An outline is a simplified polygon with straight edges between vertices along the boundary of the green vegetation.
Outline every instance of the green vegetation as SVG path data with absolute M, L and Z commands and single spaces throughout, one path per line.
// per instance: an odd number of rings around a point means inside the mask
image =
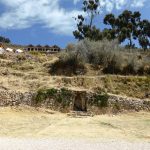
M 78 17 L 74 19 L 77 21 L 77 29 L 73 33 L 76 39 L 81 40 L 87 38 L 91 40 L 97 41 L 105 39 L 112 40 L 116 39 L 121 43 L 127 40 L 130 42 L 126 45 L 126 47 L 131 48 L 135 48 L 134 40 L 138 40 L 140 46 L 145 50 L 149 48 L 150 46 L 150 24 L 149 20 L 142 20 L 141 17 L 141 13 L 137 11 L 133 12 L 128 10 L 123 11 L 117 18 L 114 14 L 107 14 L 104 18 L 104 23 L 105 25 L 109 25 L 110 28 L 106 28 L 102 31 L 93 24 L 93 21 L 95 17 L 99 14 L 99 10 L 100 6 L 99 0 L 84 0 L 83 3 L 83 9 L 85 13 L 87 13 L 88 14 L 84 16 L 82 15 L 78 15 Z
M 0 42 L 7 43 L 11 43 L 10 39 L 2 36 L 0 36 Z
M 84 16 L 82 15 L 78 15 L 78 17 L 74 19 L 77 20 L 77 31 L 76 29 L 73 33 L 76 39 L 83 40 L 85 38 L 89 38 L 91 40 L 100 40 L 102 39 L 102 35 L 99 29 L 95 28 L 97 27 L 93 25 L 93 21 L 95 17 L 99 14 L 98 10 L 99 6 L 99 0 L 84 0 L 83 3 L 83 11 L 88 14 L 89 18 L 82 17 Z M 88 24 L 87 22 L 88 19 Z
M 50 72 L 51 74 L 64 75 L 70 76 L 73 75 L 78 75 L 85 74 L 86 70 L 86 69 L 81 59 L 79 59 L 77 55 L 79 54 L 72 52 L 69 53 L 62 53 L 59 58 L 59 60 L 54 63 L 50 66 Z
M 47 99 L 47 95 L 48 97 L 47 92 L 48 91 L 41 89 L 39 90 L 38 90 L 36 95 L 35 98 L 35 103 L 37 104 L 42 102 Z
M 34 99 L 35 104 L 39 104 L 46 101 L 48 99 L 49 101 L 53 100 L 53 102 L 56 106 L 59 105 L 63 108 L 68 107 L 69 107 L 69 106 L 71 102 L 71 97 L 72 95 L 70 91 L 64 88 L 61 88 L 60 90 L 52 88 L 50 89 L 42 89 L 38 90 L 36 95 Z
M 67 46 L 66 51 L 60 55 L 60 59 L 56 62 L 51 65 L 51 70 L 50 72 L 57 75 L 68 75 L 68 76 L 81 74 L 85 74 L 86 72 L 86 64 L 94 65 L 92 66 L 95 68 L 101 70 L 103 74 L 110 74 L 131 75 L 146 75 L 150 74 L 150 57 L 148 54 L 148 52 L 143 54 L 142 52 L 130 49 L 130 50 L 127 49 L 119 46 L 119 44 L 116 40 L 110 41 L 106 40 L 98 41 L 93 41 L 86 39 L 85 39 L 75 44 L 74 44 Z
M 56 97 L 55 96 L 57 93 L 59 91 L 53 88 L 49 89 L 40 89 L 38 90 L 35 98 L 35 102 L 36 104 L 40 103 L 44 101 L 48 98 L 52 97 Z
M 104 92 L 100 90 L 99 90 L 95 91 L 95 92 L 92 96 L 92 98 L 91 96 L 89 100 L 88 101 L 88 105 L 93 106 L 95 106 L 99 108 L 104 108 L 108 107 L 109 103 L 108 104 L 109 96 L 107 93 L 108 92 Z
M 141 99 L 148 98 L 147 95 L 149 94 L 150 84 L 150 78 L 149 76 L 145 77 L 130 76 L 121 77 L 123 76 L 108 76 L 101 79 L 103 82 L 103 89 L 104 87 L 107 91 L 107 92 L 119 95 L 126 95 L 126 96 L 139 98 Z
M 60 91 L 59 95 L 58 93 L 57 101 L 62 104 L 62 107 L 65 108 L 65 107 L 70 105 L 71 101 L 71 96 L 72 96 L 70 91 L 64 88 L 63 87 Z
M 106 29 L 104 30 L 106 38 L 111 40 L 116 38 L 118 39 L 120 43 L 124 42 L 126 39 L 130 41 L 129 42 L 127 46 L 130 48 L 134 48 L 135 47 L 135 43 L 134 45 L 133 41 L 138 39 L 140 45 L 143 49 L 147 49 L 149 47 L 150 43 L 149 39 L 150 35 L 150 22 L 147 20 L 141 20 L 141 16 L 140 12 L 133 12 L 126 10 L 125 10 L 117 17 L 116 18 L 113 14 L 109 14 L 105 16 L 104 20 L 104 24 L 108 25 L 112 28 Z
M 107 93 L 99 93 L 95 95 L 94 98 L 94 104 L 99 107 L 108 107 L 108 99 L 109 97 Z
M 64 88 L 58 89 L 51 88 L 49 89 L 42 89 L 38 90 L 36 95 L 34 99 L 35 104 L 37 105 L 47 102 L 45 103 L 49 102 L 53 103 L 54 106 L 63 107 L 61 108 L 66 108 L 70 106 L 70 105 L 73 101 L 73 92 L 72 94 L 71 90 L 68 90 Z M 98 91 L 98 93 L 94 94 L 92 98 L 92 99 L 89 100 L 89 104 L 95 106 L 103 108 L 104 107 L 108 107 L 108 99 L 109 97 L 107 93 L 105 92 Z
M 17 55 L 16 57 L 18 62 L 19 61 L 24 61 L 28 59 L 23 55 L 19 54 L 21 55 Z

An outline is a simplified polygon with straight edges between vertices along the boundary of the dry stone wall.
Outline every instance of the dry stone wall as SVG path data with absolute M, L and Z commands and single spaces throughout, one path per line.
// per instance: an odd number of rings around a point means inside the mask
M 17 92 L 13 91 L 8 91 L 4 90 L 6 91 L 0 91 L 0 106 L 18 106 L 22 104 L 23 105 L 27 105 L 31 106 L 32 104 L 32 99 L 35 94 L 33 93 L 28 92 L 24 93 Z
M 70 96 L 66 95 L 68 97 L 63 97 L 67 103 L 66 103 L 65 108 L 63 102 L 62 104 L 63 99 L 58 100 L 58 96 L 60 99 L 61 93 L 59 89 L 56 95 L 51 96 L 39 102 L 35 101 L 35 96 L 36 98 L 37 93 L 28 92 L 24 93 L 17 92 L 13 91 L 0 91 L 0 105 L 1 107 L 10 106 L 14 106 L 25 105 L 37 107 L 44 107 L 59 111 L 66 112 L 68 112 L 72 110 L 79 111 L 89 111 L 94 113 L 99 114 L 102 112 L 119 112 L 125 110 L 135 111 L 139 111 L 143 110 L 146 111 L 150 111 L 150 100 L 138 99 L 131 98 L 110 94 L 108 94 L 108 97 L 107 102 L 103 101 L 102 100 L 98 98 L 96 93 L 84 91 L 71 91 L 70 89 Z M 103 102 L 103 105 L 101 105 L 102 103 Z M 99 104 L 100 101 L 100 106 Z

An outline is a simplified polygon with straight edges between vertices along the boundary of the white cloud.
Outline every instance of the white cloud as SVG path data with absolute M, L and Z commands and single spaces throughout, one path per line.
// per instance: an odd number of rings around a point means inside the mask
M 146 0 L 133 0 L 133 2 L 131 6 L 134 7 L 144 7 L 144 2 L 145 4 Z
M 76 10 L 71 10 L 69 9 L 67 10 L 61 6 L 60 5 L 60 1 L 62 1 L 66 2 L 70 0 L 0 0 L 0 4 L 1 4 L 5 5 L 6 9 L 6 11 L 1 14 L 0 17 L 0 28 L 20 29 L 32 27 L 35 24 L 40 24 L 45 27 L 49 28 L 54 32 L 56 32 L 62 34 L 72 34 L 73 29 L 74 31 L 75 23 L 73 17 L 75 17 L 83 12 Z M 143 7 L 146 1 L 149 1 L 147 0 L 100 0 L 100 3 L 103 8 L 107 10 L 106 11 L 110 12 L 114 9 L 118 9 L 117 10 L 130 7 Z M 82 2 L 82 0 L 72 0 L 72 4 L 77 4 L 78 2 Z
M 114 9 L 121 10 L 119 9 L 127 8 L 131 7 L 136 8 L 144 7 L 145 2 L 150 1 L 148 0 L 100 0 L 100 5 L 101 3 L 102 8 L 109 12 L 110 12 Z M 83 0 L 74 0 L 74 2 L 75 4 Z
M 110 12 L 114 9 L 121 10 L 119 9 L 123 9 L 127 8 L 125 9 L 132 8 L 139 8 L 144 7 L 145 3 L 149 0 L 100 0 L 100 3 L 104 10 L 105 8 L 106 10 L 106 11 Z
M 5 5 L 8 9 L 6 12 L 2 13 L 2 15 L 0 17 L 1 22 L 0 24 L 0 28 L 4 28 L 17 29 L 27 28 L 32 26 L 37 23 L 38 23 L 46 27 L 51 29 L 53 31 L 62 34 L 71 34 L 74 28 L 75 24 L 73 17 L 76 17 L 77 15 L 81 13 L 81 12 L 77 10 L 67 11 L 63 8 L 59 6 L 59 0 L 10 0 L 0 0 L 1 3 Z
M 79 0 L 73 0 L 74 4 L 76 4 L 81 1 Z

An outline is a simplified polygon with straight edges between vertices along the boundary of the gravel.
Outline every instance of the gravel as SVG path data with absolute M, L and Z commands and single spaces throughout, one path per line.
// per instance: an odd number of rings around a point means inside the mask
M 150 142 L 137 142 L 139 141 L 133 142 L 129 141 L 117 140 L 96 140 L 78 139 L 60 139 L 56 138 L 48 139 L 29 139 L 7 138 L 0 138 L 0 150 L 150 150 Z

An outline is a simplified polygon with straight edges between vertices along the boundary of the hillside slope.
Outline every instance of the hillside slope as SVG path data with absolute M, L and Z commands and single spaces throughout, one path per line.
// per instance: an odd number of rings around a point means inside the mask
M 124 95 L 132 97 L 141 98 L 149 98 L 150 80 L 150 76 L 130 76 L 112 75 L 108 75 L 102 74 L 98 75 L 97 70 L 93 69 L 90 65 L 87 65 L 87 73 L 84 75 L 73 76 L 69 77 L 65 76 L 52 76 L 49 72 L 51 65 L 52 64 L 59 59 L 59 54 L 55 55 L 48 55 L 37 53 L 13 54 L 15 53 L 7 53 L 0 56 L 0 90 L 8 90 L 24 92 L 33 91 L 37 91 L 38 89 L 49 88 L 61 88 L 63 87 L 71 89 L 85 90 L 96 91 L 100 90 L 114 94 Z

